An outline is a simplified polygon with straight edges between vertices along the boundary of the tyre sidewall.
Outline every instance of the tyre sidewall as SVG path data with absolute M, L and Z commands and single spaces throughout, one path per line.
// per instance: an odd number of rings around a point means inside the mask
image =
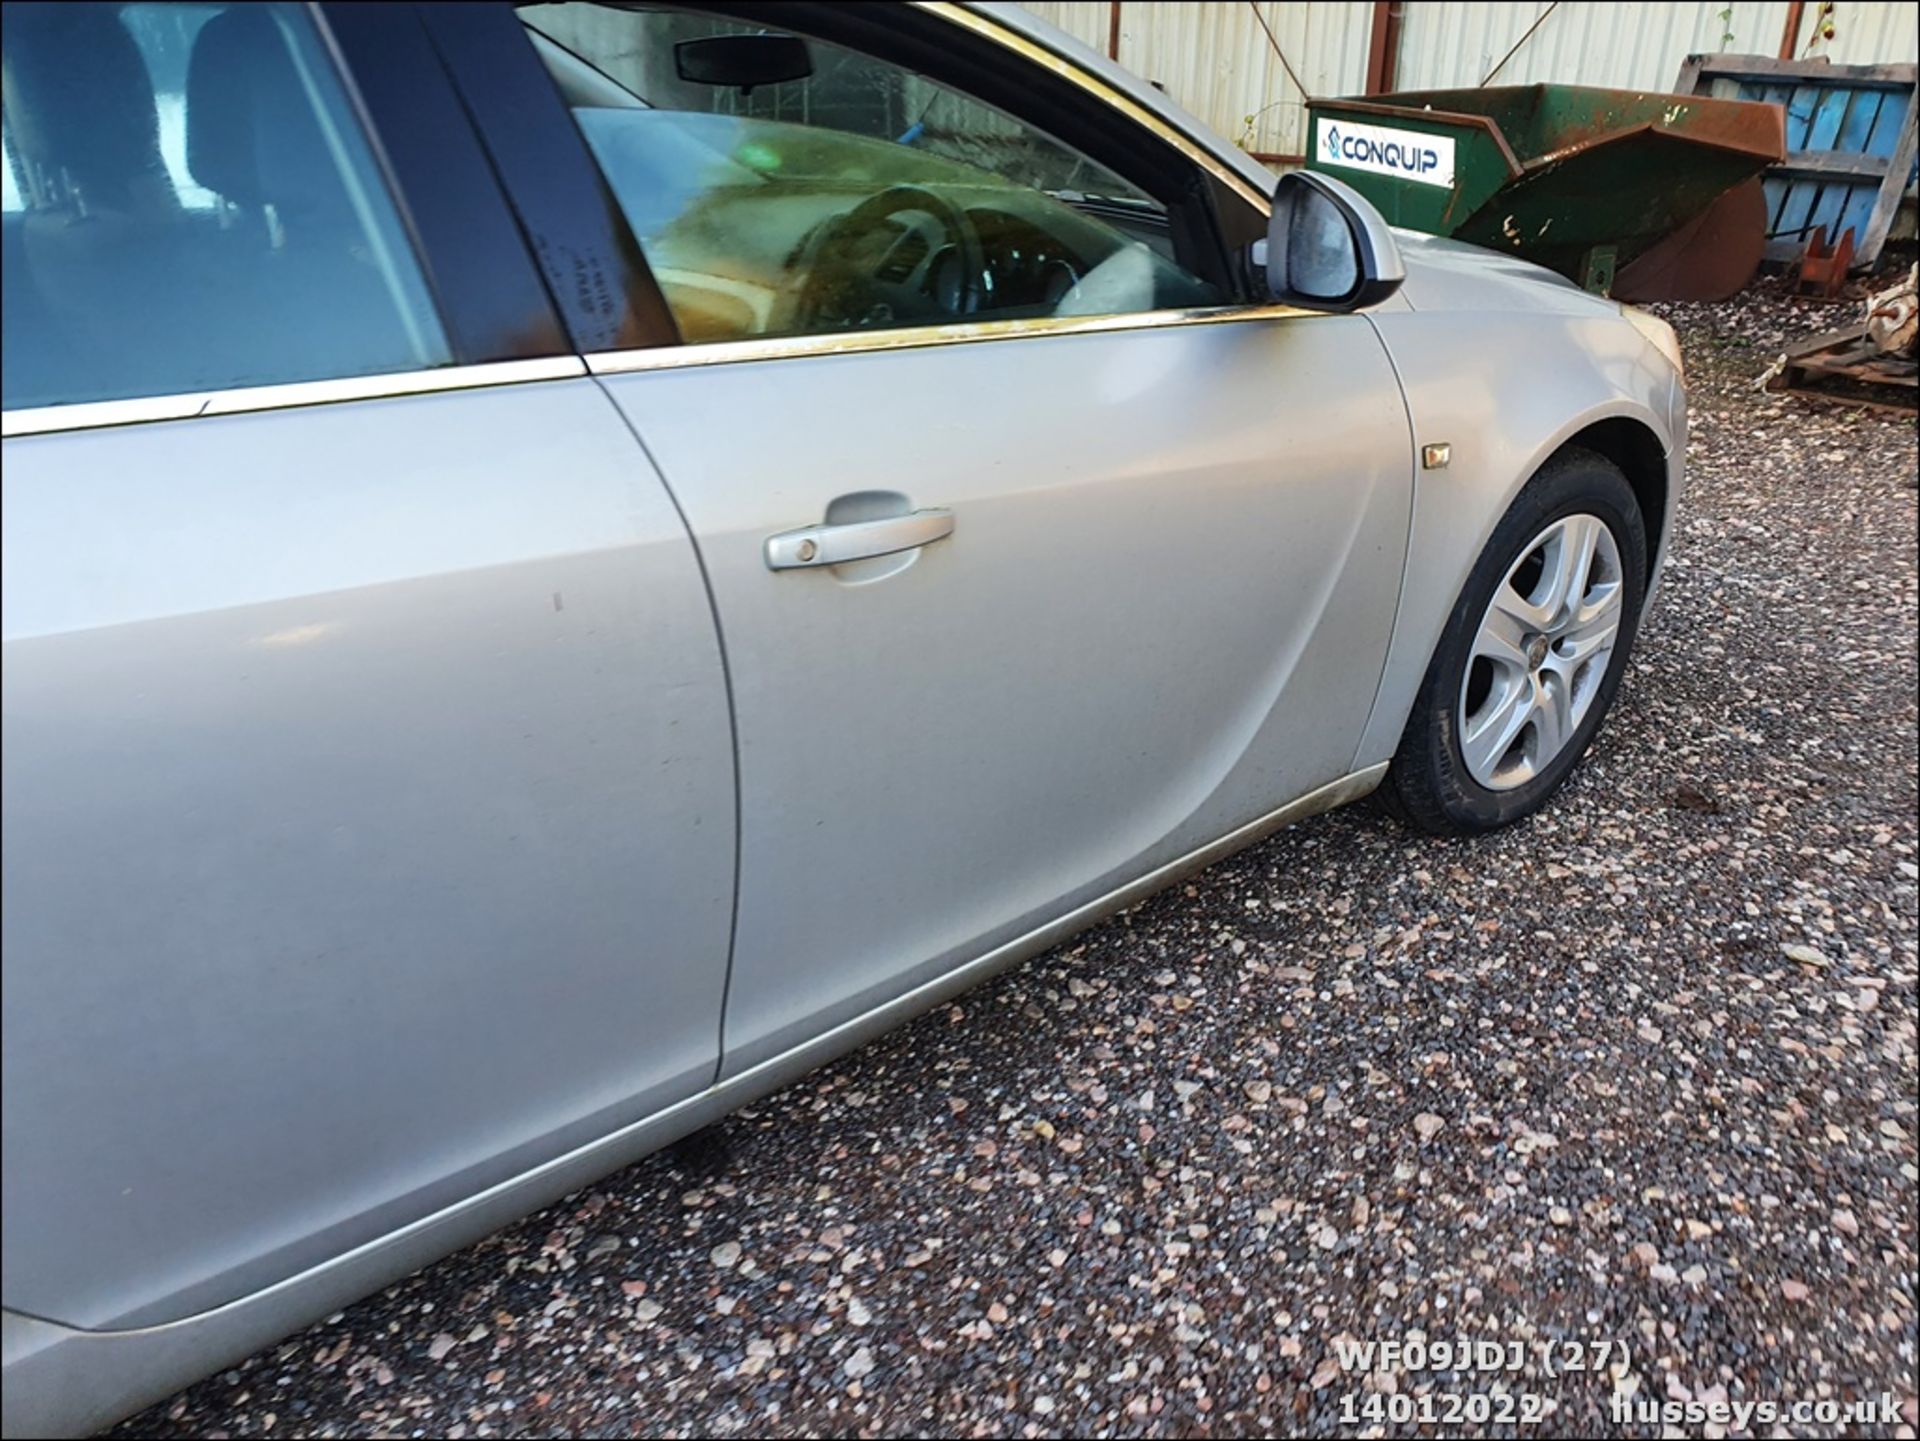
M 1405 796 L 1416 818 L 1431 827 L 1472 832 L 1494 829 L 1530 815 L 1546 801 L 1583 757 L 1618 692 L 1641 616 L 1648 566 L 1645 528 L 1633 491 L 1616 466 L 1597 454 L 1573 450 L 1555 458 L 1529 482 L 1495 528 L 1450 617 L 1424 683 L 1407 740 L 1423 742 L 1417 755 L 1399 757 L 1420 766 L 1426 775 L 1414 778 L 1429 804 L 1419 807 L 1414 796 Z M 1459 696 L 1476 634 L 1496 591 L 1536 537 L 1556 521 L 1580 513 L 1596 515 L 1611 529 L 1621 557 L 1623 587 L 1620 631 L 1595 697 L 1568 745 L 1537 776 L 1510 790 L 1490 790 L 1473 779 L 1467 768 L 1459 736 Z M 1421 816 L 1436 805 L 1443 816 Z

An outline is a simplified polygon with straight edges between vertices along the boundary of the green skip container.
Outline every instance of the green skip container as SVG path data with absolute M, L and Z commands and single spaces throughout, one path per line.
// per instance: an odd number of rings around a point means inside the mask
M 1550 84 L 1310 100 L 1308 166 L 1354 185 L 1394 224 L 1520 255 L 1603 295 L 1612 289 L 1614 272 L 1705 213 L 1728 191 L 1784 158 L 1784 126 L 1779 107 L 1753 102 Z

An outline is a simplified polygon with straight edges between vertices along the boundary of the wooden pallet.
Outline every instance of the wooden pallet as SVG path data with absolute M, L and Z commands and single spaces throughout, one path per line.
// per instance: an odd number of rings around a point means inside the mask
M 1864 323 L 1804 338 L 1785 348 L 1779 372 L 1768 379 L 1767 389 L 1913 416 L 1920 411 L 1920 363 L 1882 353 L 1867 337 Z
M 1910 62 L 1864 65 L 1831 64 L 1825 57 L 1785 61 L 1767 56 L 1717 53 L 1688 55 L 1673 88 L 1678 94 L 1716 96 L 1773 103 L 1783 108 L 1788 154 L 1764 179 L 1770 217 L 1765 259 L 1789 264 L 1799 262 L 1817 225 L 1837 244 L 1849 229 L 1855 234 L 1850 266 L 1870 269 L 1877 262 L 1920 155 L 1920 68 Z

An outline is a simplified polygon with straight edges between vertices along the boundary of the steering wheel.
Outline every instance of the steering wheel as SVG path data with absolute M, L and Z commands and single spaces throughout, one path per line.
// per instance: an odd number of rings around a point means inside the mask
M 816 247 L 797 304 L 798 319 L 806 329 L 821 330 L 943 322 L 973 313 L 983 297 L 984 249 L 976 231 L 960 207 L 929 190 L 913 185 L 896 185 L 875 194 L 829 224 Z M 924 225 L 891 223 L 902 215 L 928 217 L 939 231 L 938 240 L 928 240 Z M 902 268 L 902 253 L 918 235 L 924 248 Z

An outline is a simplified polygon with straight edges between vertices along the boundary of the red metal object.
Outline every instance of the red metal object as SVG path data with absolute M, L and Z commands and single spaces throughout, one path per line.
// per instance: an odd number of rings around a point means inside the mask
M 1397 65 L 1405 7 L 1404 0 L 1377 0 L 1373 7 L 1366 76 L 1365 93 L 1369 95 L 1385 94 L 1393 90 L 1397 80 Z
M 1117 62 L 1119 55 L 1121 35 L 1121 0 L 1110 0 L 1108 58 Z
M 1705 211 L 1617 271 L 1611 295 L 1630 302 L 1654 300 L 1718 301 L 1733 297 L 1753 278 L 1763 257 L 1768 211 L 1762 183 L 1757 177 L 1730 188 Z
M 1796 290 L 1804 292 L 1812 288 L 1828 299 L 1835 298 L 1846 283 L 1849 269 L 1854 256 L 1855 238 L 1851 227 L 1841 233 L 1838 243 L 1831 248 L 1827 247 L 1825 226 L 1815 228 L 1798 263 L 1796 273 Z
M 1785 61 L 1791 60 L 1795 57 L 1804 9 L 1804 0 L 1791 0 L 1787 7 L 1787 12 L 1778 54 L 1779 59 Z

